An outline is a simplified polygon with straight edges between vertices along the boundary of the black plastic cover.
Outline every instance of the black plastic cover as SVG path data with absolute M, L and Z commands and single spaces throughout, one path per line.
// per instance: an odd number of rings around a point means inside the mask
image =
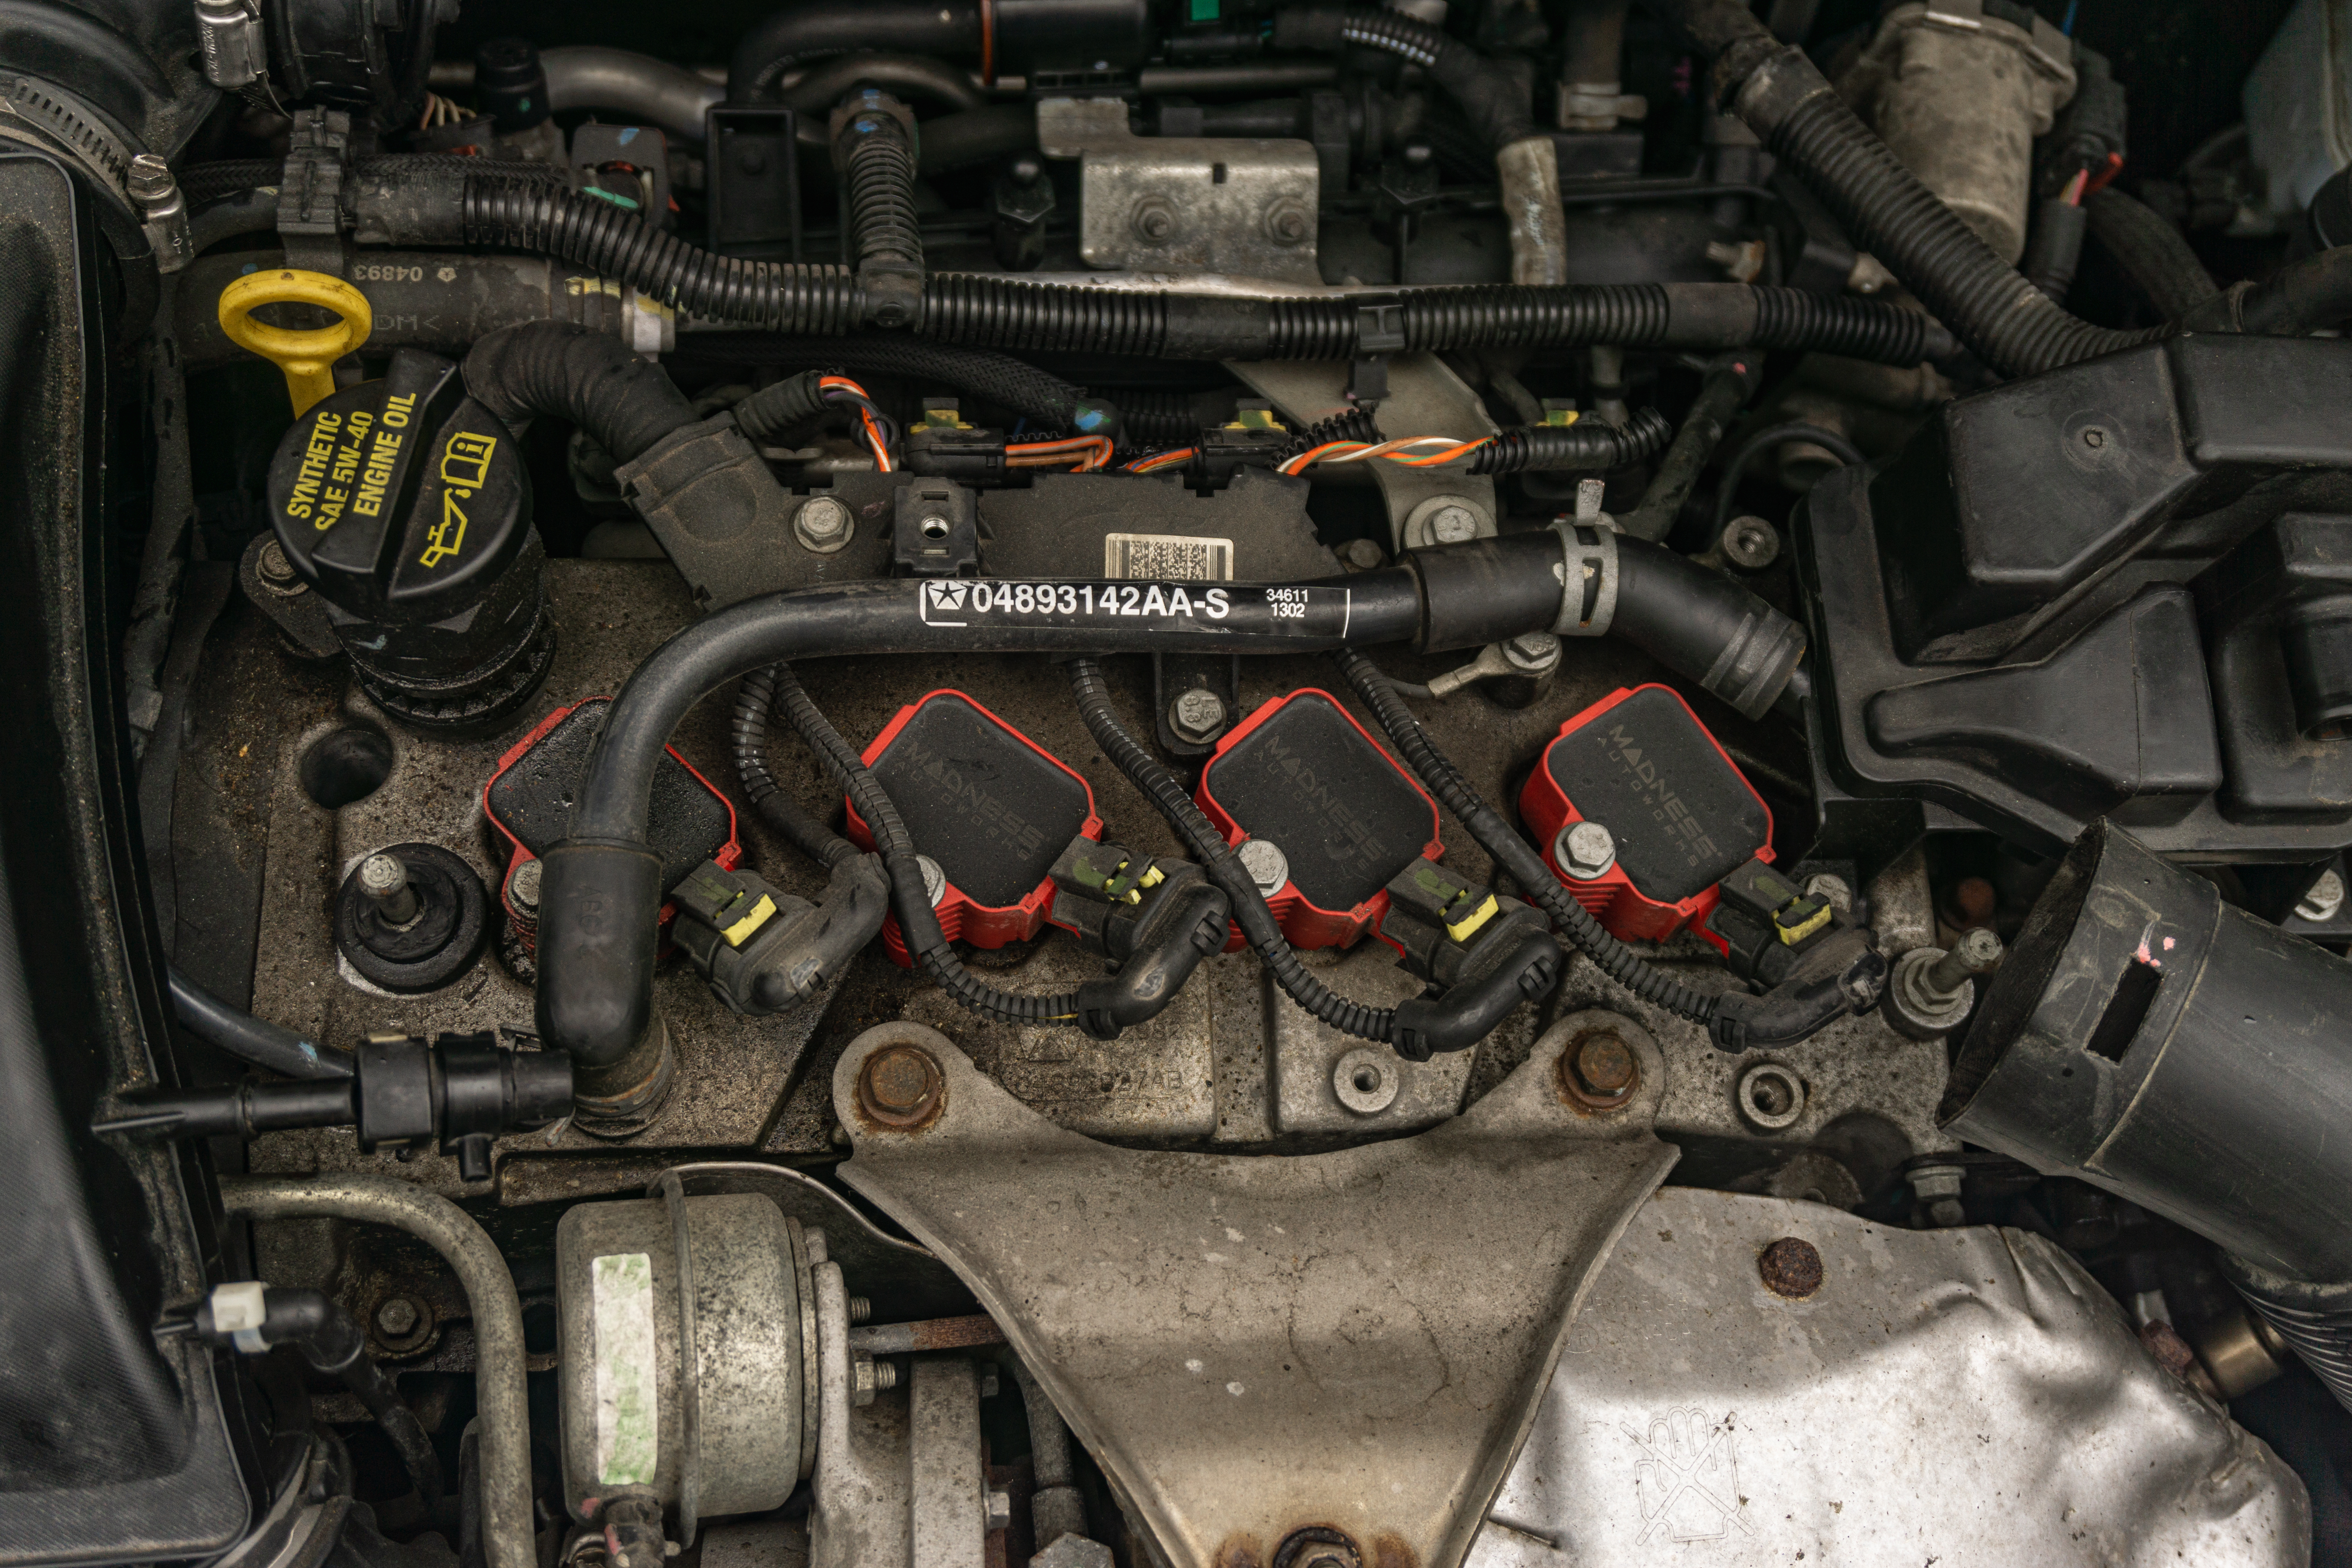
M 1251 837 L 1266 838 L 1281 848 L 1287 860 L 1292 883 L 1316 908 L 1343 912 L 1364 903 L 1417 859 L 1437 836 L 1436 807 L 1414 781 L 1322 691 L 1296 692 L 1212 762 L 1203 773 L 1203 786 L 1225 813 Z
M 919 852 L 937 861 L 953 887 L 987 908 L 1018 905 L 1045 880 L 1059 855 L 1092 816 L 1091 795 L 1082 779 L 960 693 L 943 690 L 929 695 L 908 714 L 870 764 Z
M 10 673 L 0 691 L 0 1254 L 9 1264 L 0 1286 L 0 1562 L 114 1562 L 208 1557 L 243 1532 L 250 1509 L 210 1351 L 152 1336 L 166 1301 L 192 1300 L 208 1287 L 203 1263 L 214 1251 L 205 1163 L 192 1153 L 104 1142 L 88 1130 L 107 1094 L 139 1080 L 180 1087 L 160 984 L 162 963 L 133 839 L 119 674 L 106 662 L 120 635 L 86 620 L 109 565 L 106 473 L 96 448 L 109 404 L 89 218 L 63 167 L 45 155 L 0 152 L 0 659 Z
M 577 705 L 492 781 L 485 795 L 488 812 L 496 822 L 534 856 L 540 856 L 566 835 L 572 805 L 596 734 L 610 710 L 611 698 L 593 698 Z M 733 818 L 728 802 L 668 751 L 656 768 L 648 819 L 648 845 L 660 859 L 663 888 L 672 888 L 703 862 L 716 856 L 732 838 Z
M 1583 819 L 1605 825 L 1615 842 L 1617 860 L 1639 892 L 1658 902 L 1677 903 L 1712 886 L 1752 857 L 1768 841 L 1770 824 L 1765 806 L 1685 705 L 1670 689 L 1645 686 L 1548 748 L 1542 763 L 1553 781 Z

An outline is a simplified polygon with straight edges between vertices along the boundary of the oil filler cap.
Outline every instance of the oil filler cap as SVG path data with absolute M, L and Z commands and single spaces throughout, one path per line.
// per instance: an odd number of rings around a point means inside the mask
M 290 568 L 324 605 L 327 618 L 369 694 L 394 718 L 418 728 L 457 728 L 494 722 L 523 702 L 552 660 L 553 629 L 545 611 L 544 553 L 531 527 L 529 484 L 514 435 L 484 405 L 467 395 L 459 365 L 439 356 L 402 349 L 383 378 L 338 391 L 308 407 L 283 438 L 271 465 L 268 487 L 274 534 Z
M 272 519 L 282 551 L 296 572 L 325 598 L 352 615 L 372 621 L 431 622 L 462 613 L 516 558 L 529 531 L 527 483 L 512 435 L 487 408 L 466 395 L 459 365 L 438 356 L 405 350 L 394 354 L 387 376 L 341 391 L 311 406 L 279 446 L 268 479 Z

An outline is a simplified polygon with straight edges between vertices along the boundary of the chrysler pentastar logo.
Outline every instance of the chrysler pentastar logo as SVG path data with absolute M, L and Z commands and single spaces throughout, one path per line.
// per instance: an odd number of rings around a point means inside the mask
M 930 585 L 932 608 L 947 610 L 960 610 L 963 607 L 966 587 L 962 583 L 940 583 Z

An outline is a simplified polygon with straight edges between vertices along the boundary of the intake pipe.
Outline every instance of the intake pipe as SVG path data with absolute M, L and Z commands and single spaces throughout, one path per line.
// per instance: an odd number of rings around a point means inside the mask
M 1937 1120 L 1956 1136 L 2113 1192 L 2220 1245 L 2233 1282 L 2352 1408 L 2352 1220 L 2344 1200 L 2352 1188 L 2352 1053 L 2346 1050 L 2341 1020 L 2352 1015 L 2352 964 L 2224 902 L 2213 883 L 2176 868 L 2104 820 L 2088 827 L 2042 893 L 2000 967 L 1958 1054 Z

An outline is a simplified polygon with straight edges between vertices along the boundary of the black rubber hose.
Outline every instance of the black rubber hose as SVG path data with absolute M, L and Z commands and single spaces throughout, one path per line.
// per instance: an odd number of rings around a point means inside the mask
M 256 190 L 236 193 L 208 203 L 190 217 L 190 254 L 198 255 L 228 239 L 245 235 L 275 231 L 279 204 L 274 192 Z
M 1284 7 L 1275 17 L 1273 42 L 1276 50 L 1331 53 L 1351 45 L 1380 49 L 1423 67 L 1459 109 L 1491 151 L 1540 133 L 1529 112 L 1530 83 L 1505 64 L 1488 58 L 1438 28 L 1394 10 L 1309 5 Z
M 366 1334 L 341 1305 L 320 1290 L 269 1288 L 263 1292 L 265 1317 L 260 1331 L 268 1343 L 292 1343 L 313 1371 L 341 1379 L 367 1409 L 395 1450 L 430 1514 L 438 1506 L 444 1485 L 437 1454 L 419 1421 L 366 1352 Z
M 1731 515 L 1738 484 L 1747 467 L 1759 455 L 1790 442 L 1804 441 L 1830 451 L 1843 466 L 1860 467 L 1866 459 L 1847 437 L 1820 426 L 1802 423 L 1789 423 L 1768 427 L 1749 437 L 1736 451 L 1728 464 L 1717 490 L 1714 521 L 1714 537 L 1719 538 Z
M 762 262 L 715 256 L 644 222 L 638 216 L 578 193 L 511 178 L 475 178 L 465 182 L 459 224 L 465 243 L 530 250 L 556 257 L 625 283 L 687 315 L 793 333 L 835 334 L 855 327 L 864 316 L 862 292 L 854 278 L 839 267 Z
M 2283 266 L 2266 280 L 2244 290 L 2238 303 L 2245 331 L 2275 335 L 2299 335 L 2340 325 L 2352 317 L 2352 245 L 2321 251 Z
M 1634 513 L 1622 520 L 1624 533 L 1653 542 L 1663 540 L 1671 531 L 1693 487 L 1719 445 L 1732 417 L 1760 380 L 1760 364 L 1754 354 L 1727 353 L 1710 362 L 1699 392 Z
M 768 769 L 765 755 L 769 714 L 774 698 L 774 679 L 772 671 L 761 671 L 746 678 L 732 714 L 731 735 L 734 762 L 746 796 L 765 819 L 800 850 L 829 869 L 860 854 L 854 844 L 830 829 L 776 784 Z
M 2111 186 L 2091 193 L 2084 203 L 2091 232 L 2166 321 L 2179 320 L 2221 292 L 2200 259 L 2175 225 L 2131 195 Z
M 2169 328 L 2127 332 L 2095 327 L 2063 311 L 1996 254 L 1854 115 L 1801 49 L 1781 44 L 1737 0 L 1653 0 L 1715 58 L 1717 100 L 1727 104 L 1819 195 L 1856 243 L 1887 266 L 1958 338 L 2004 376 L 2032 374 L 2169 334 Z
M 1616 541 L 1617 595 L 1610 632 L 1717 696 L 1752 720 L 1768 713 L 1793 677 L 1807 644 L 1803 631 L 1794 621 L 1722 573 L 1711 571 L 1662 544 L 1622 536 Z
M 728 100 L 749 104 L 775 97 L 777 79 L 796 65 L 818 58 L 863 51 L 962 58 L 980 55 L 983 35 L 982 11 L 976 0 L 860 0 L 853 5 L 836 0 L 800 0 L 772 14 L 740 37 L 729 63 Z
M 1353 691 L 1373 714 L 1418 778 L 1506 873 L 1535 900 L 1557 930 L 1613 981 L 1640 999 L 1704 1026 L 1713 1021 L 1718 998 L 1697 992 L 1647 964 L 1624 943 L 1610 933 L 1568 893 L 1540 857 L 1501 816 L 1488 807 L 1432 742 L 1372 661 L 1355 649 L 1341 649 L 1334 657 Z
M 1475 475 L 1497 475 L 1529 470 L 1604 470 L 1617 468 L 1646 458 L 1664 447 L 1673 436 L 1673 426 L 1656 409 L 1646 406 L 1634 411 L 1622 430 L 1597 419 L 1585 419 L 1566 426 L 1531 426 L 1505 430 L 1474 455 L 1466 471 Z
M 820 385 L 824 372 L 812 368 L 758 390 L 733 405 L 730 412 L 739 429 L 754 444 L 762 444 L 786 433 L 811 424 L 829 411 Z
M 1082 657 L 1071 662 L 1070 672 L 1080 716 L 1105 754 L 1164 816 L 1217 888 L 1224 891 L 1234 923 L 1287 997 L 1321 1022 L 1345 1035 L 1382 1043 L 1390 1042 L 1395 1031 L 1395 1011 L 1366 1005 L 1334 994 L 1314 978 L 1290 947 L 1251 874 L 1171 771 L 1124 730 L 1111 706 L 1098 663 Z
M 1036 147 L 1037 138 L 1034 107 L 1024 104 L 994 104 L 937 116 L 922 122 L 919 142 L 918 168 L 927 177 L 975 165 Z
M 241 1060 L 292 1079 L 350 1079 L 353 1070 L 349 1052 L 318 1046 L 299 1035 L 228 1005 L 173 966 L 167 968 L 170 994 L 181 1024 L 193 1034 Z
M 659 366 L 637 356 L 615 336 L 573 322 L 531 321 L 499 329 L 480 339 L 467 357 L 464 374 L 468 392 L 510 426 L 540 415 L 572 421 L 620 462 L 633 461 L 671 433 L 698 420 L 692 405 Z
M 875 332 L 845 337 L 793 337 L 770 333 L 683 333 L 675 356 L 780 367 L 801 366 L 859 376 L 884 376 L 915 382 L 919 392 L 949 392 L 971 395 L 1046 426 L 1090 432 L 1125 429 L 1132 399 L 1125 394 L 1116 402 L 1088 395 L 1087 391 L 1004 353 L 890 333 Z
M 911 838 L 885 791 L 857 753 L 814 705 L 787 664 L 779 661 L 771 671 L 777 709 L 813 748 L 873 831 L 892 885 L 893 906 L 905 944 L 919 971 L 966 1009 L 995 1021 L 1017 1024 L 1078 1023 L 1082 1008 L 1076 993 L 1035 996 L 1001 992 L 971 973 L 962 963 L 943 931 L 933 909 Z

